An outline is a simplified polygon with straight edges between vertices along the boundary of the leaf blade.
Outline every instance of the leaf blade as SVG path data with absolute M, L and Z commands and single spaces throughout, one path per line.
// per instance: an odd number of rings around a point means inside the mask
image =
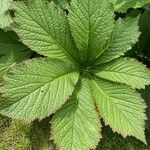
M 15 22 L 20 25 L 15 28 L 15 30 L 25 44 L 27 45 L 33 50 L 45 56 L 56 58 L 67 61 L 75 61 L 77 58 L 78 52 L 75 45 L 69 29 L 69 24 L 64 12 L 52 2 L 50 3 L 46 3 L 42 0 L 36 0 L 29 3 L 31 4 L 26 4 L 22 2 L 16 2 L 13 7 L 16 11 L 16 13 Z
M 94 107 L 94 103 L 92 95 L 89 84 L 87 79 L 82 79 L 81 84 L 81 86 L 68 101 L 55 115 L 52 121 L 52 135 L 55 141 L 59 145 L 61 150 L 79 150 L 77 149 L 84 150 L 93 149 L 98 143 L 100 135 L 100 124 L 98 115 Z
M 7 71 L 10 67 L 11 66 L 16 63 L 21 62 L 23 60 L 24 60 L 30 56 L 30 51 L 28 51 L 26 46 L 25 46 L 17 40 L 19 40 L 17 36 L 17 35 L 12 32 L 8 31 L 10 32 L 4 32 L 4 31 L 0 29 L 0 81 L 2 81 L 2 78 L 3 76 Z
M 26 61 L 24 65 L 17 68 L 11 71 L 8 75 L 6 79 L 5 87 L 4 92 L 4 98 L 5 98 L 2 102 L 0 113 L 1 113 L 11 117 L 29 121 L 39 118 L 41 119 L 53 113 L 63 105 L 72 93 L 74 91 L 74 87 L 77 83 L 79 74 L 75 71 L 75 67 L 69 65 L 64 62 L 56 60 L 34 59 L 35 60 L 30 60 Z
M 114 132 L 117 132 L 124 136 L 124 137 L 129 136 L 134 136 L 138 139 L 139 139 L 145 143 L 146 143 L 144 131 L 145 121 L 147 119 L 145 113 L 144 114 L 146 106 L 146 105 L 140 96 L 132 89 L 127 86 L 119 84 L 115 84 L 108 81 L 96 78 L 92 78 L 92 86 L 93 92 L 96 102 L 98 109 L 106 124 L 106 125 L 110 125 Z
M 135 8 L 133 9 L 139 8 L 145 5 L 145 4 L 150 2 L 150 0 L 125 0 L 127 1 L 119 0 L 110 0 L 113 4 L 116 11 L 121 12 L 125 12 L 130 8 Z
M 90 59 L 91 60 L 96 57 L 100 52 L 101 54 L 103 43 L 104 45 L 106 41 L 109 37 L 112 30 L 114 26 L 114 22 L 113 17 L 114 13 L 108 1 L 96 0 L 81 0 L 83 1 L 77 0 L 73 0 L 71 3 L 71 7 L 69 10 L 69 22 L 71 30 L 77 46 L 80 52 L 80 56 L 82 60 L 82 61 L 86 61 L 86 59 Z
M 117 82 L 124 83 L 128 85 L 133 87 L 134 88 L 139 88 L 137 89 L 143 88 L 147 85 L 149 85 L 150 83 L 150 73 L 149 69 L 146 68 L 143 64 L 139 62 L 134 59 L 130 58 L 122 58 L 115 60 L 101 66 L 99 66 L 99 69 L 97 69 L 94 71 L 96 75 L 102 78 L 112 81 Z
M 0 28 L 2 29 L 6 29 L 10 27 L 13 22 L 12 18 L 8 10 L 9 10 L 10 6 L 11 6 L 12 0 L 1 0 L 0 3 Z
M 113 31 L 105 46 L 104 47 L 103 53 L 95 60 L 95 64 L 100 64 L 105 63 L 124 55 L 127 51 L 129 51 L 132 47 L 138 40 L 139 34 L 140 34 L 138 24 L 138 18 L 134 18 L 130 19 L 128 18 L 124 20 L 119 19 L 116 23 Z

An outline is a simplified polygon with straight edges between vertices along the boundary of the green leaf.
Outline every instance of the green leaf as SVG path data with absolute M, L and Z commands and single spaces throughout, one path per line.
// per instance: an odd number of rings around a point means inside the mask
M 59 110 L 56 113 L 52 121 L 52 135 L 54 139 L 54 140 L 58 145 L 58 147 L 62 150 L 82 150 L 95 149 L 100 137 L 100 123 L 98 115 L 95 108 L 93 98 L 90 87 L 89 82 L 86 78 L 82 78 L 80 86 L 79 84 L 76 90 L 72 96 L 64 106 Z
M 9 9 L 12 2 L 12 0 L 0 0 L 0 14 L 2 14 L 8 10 Z
M 110 80 L 116 82 L 124 83 L 133 87 L 134 88 L 138 88 L 138 89 L 146 87 L 144 86 L 150 84 L 150 72 L 144 65 L 133 59 L 129 58 L 121 58 L 116 60 L 115 60 L 103 65 L 97 67 L 95 71 L 94 72 L 96 75 L 102 78 Z
M 4 29 L 10 27 L 10 26 L 13 22 L 12 18 L 9 12 L 8 13 L 8 9 L 9 9 L 12 2 L 12 0 L 0 0 L 0 28 Z
M 4 90 L 4 99 L 0 108 L 0 112 L 5 115 L 15 118 L 26 120 L 33 120 L 37 118 L 41 119 L 53 113 L 63 105 L 72 93 L 74 91 L 74 87 L 77 83 L 79 74 L 75 70 L 76 68 L 64 62 L 57 60 L 33 59 L 35 60 L 30 60 L 26 61 L 20 66 L 12 69 L 6 78 Z
M 0 14 L 0 27 L 1 29 L 10 30 L 10 27 L 13 22 L 12 17 L 11 17 L 9 12 L 5 12 L 4 14 Z
M 148 116 L 147 124 L 147 128 L 149 131 L 150 133 L 150 86 L 147 86 L 146 88 L 140 91 L 141 94 L 143 98 L 146 102 L 148 107 L 147 108 L 147 118 Z
M 4 31 L 0 29 L 0 82 L 2 79 L 2 77 L 6 71 L 7 71 L 9 67 L 13 65 L 15 63 L 17 63 L 25 59 L 30 55 L 30 51 L 28 51 L 26 46 L 24 46 L 21 42 L 17 41 L 19 40 L 16 34 L 12 32 L 4 32 Z
M 82 60 L 87 61 L 87 59 L 93 60 L 92 59 L 94 58 L 103 51 L 103 46 L 109 37 L 114 26 L 114 20 L 113 18 L 114 12 L 112 8 L 109 4 L 107 0 L 80 0 L 72 0 L 71 5 L 71 7 L 69 11 L 69 22 L 71 30 L 77 46 L 80 52 L 80 56 Z
M 116 132 L 116 131 L 125 137 L 129 135 L 135 136 L 138 140 L 139 139 L 145 143 L 146 143 L 144 132 L 145 122 L 146 118 L 145 111 L 146 106 L 143 99 L 132 89 L 129 87 L 125 85 L 118 84 L 112 83 L 108 81 L 96 78 L 92 78 L 92 87 L 94 96 L 98 109 L 106 124 L 106 125 L 110 125 L 111 128 Z
M 103 48 L 103 53 L 98 57 L 97 58 L 95 62 L 97 64 L 105 63 L 117 58 L 118 58 L 123 55 L 129 50 L 131 49 L 134 44 L 138 41 L 139 33 L 141 33 L 137 30 L 139 30 L 138 25 L 138 18 L 128 18 L 124 20 L 119 19 L 116 23 L 115 27 L 110 37 L 107 42 Z
M 61 9 L 56 5 L 52 2 L 51 3 L 47 3 L 42 0 L 35 0 L 29 3 L 17 2 L 14 4 L 14 8 L 16 11 L 16 15 L 15 20 L 18 26 L 14 29 L 18 34 L 22 40 L 24 44 L 28 45 L 31 49 L 45 56 L 56 58 L 68 61 L 73 60 L 71 61 L 75 61 L 76 58 L 77 60 L 78 53 L 69 29 L 69 26 L 68 21 L 65 14 L 62 9 Z
M 52 0 L 55 2 L 61 5 L 64 9 L 69 7 L 69 5 L 71 1 L 72 0 Z
M 110 2 L 112 2 L 116 11 L 122 12 L 126 12 L 127 10 L 128 9 L 132 7 L 133 8 L 139 8 L 143 6 L 145 4 L 150 2 L 150 0 L 110 0 Z

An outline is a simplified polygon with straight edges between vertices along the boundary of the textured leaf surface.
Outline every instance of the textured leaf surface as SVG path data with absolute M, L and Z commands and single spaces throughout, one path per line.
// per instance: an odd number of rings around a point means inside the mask
M 0 14 L 0 28 L 2 29 L 9 30 L 11 25 L 13 22 L 12 17 L 11 17 L 9 12 L 4 12 L 6 13 Z
M 150 0 L 110 0 L 110 3 L 111 1 L 114 5 L 115 10 L 121 12 L 126 12 L 127 10 L 128 9 L 132 7 L 133 8 L 137 8 L 141 7 L 145 4 L 150 2 Z
M 9 11 L 8 13 L 8 9 L 9 9 L 12 2 L 12 0 L 0 0 L 0 28 L 5 29 L 5 28 L 10 26 L 13 21 L 11 16 L 10 15 Z
M 86 58 L 92 59 L 96 57 L 96 56 L 103 51 L 102 47 L 105 43 L 106 41 L 109 37 L 112 30 L 114 26 L 114 22 L 113 15 L 114 14 L 113 10 L 109 4 L 107 0 L 80 0 L 72 0 L 71 3 L 71 10 L 69 10 L 69 22 L 73 36 L 75 40 L 77 46 L 80 51 L 81 58 L 85 60 L 86 62 Z
M 131 49 L 134 44 L 138 41 L 139 34 L 138 29 L 139 31 L 138 24 L 138 18 L 131 19 L 128 18 L 124 20 L 119 19 L 116 23 L 115 27 L 109 39 L 106 44 L 103 48 L 103 53 L 97 58 L 96 63 L 97 64 L 105 63 L 110 61 L 123 55 L 129 50 Z
M 6 79 L 5 87 L 4 91 L 6 100 L 4 99 L 2 103 L 0 112 L 11 117 L 16 118 L 27 120 L 32 120 L 38 118 L 43 118 L 53 113 L 64 104 L 74 90 L 74 86 L 75 86 L 78 80 L 78 73 L 74 71 L 75 68 L 61 61 L 55 60 L 47 60 L 41 59 L 37 60 L 31 60 L 24 62 L 25 64 L 11 71 Z
M 72 0 L 55 0 L 53 1 L 61 5 L 64 9 L 69 7 L 69 5 L 71 1 Z
M 149 131 L 150 133 L 150 86 L 147 86 L 145 89 L 140 91 L 141 94 L 144 100 L 145 100 L 148 107 L 147 108 L 147 118 L 148 116 L 147 124 L 147 128 Z
M 0 14 L 2 14 L 8 10 L 12 2 L 12 0 L 0 0 Z
M 98 115 L 96 111 L 95 111 L 93 98 L 89 84 L 88 80 L 86 79 L 82 79 L 81 83 L 81 87 L 80 87 L 76 90 L 74 94 L 62 108 L 57 112 L 56 113 L 52 121 L 52 134 L 55 141 L 58 145 L 58 147 L 62 150 L 85 150 L 94 149 L 98 143 L 100 136 L 100 123 Z
M 133 87 L 134 88 L 144 88 L 145 86 L 150 84 L 150 71 L 143 65 L 137 61 L 133 59 L 129 58 L 122 58 L 115 60 L 101 66 L 97 67 L 96 71 L 94 71 L 96 75 L 102 78 L 117 82 L 124 83 Z
M 2 30 L 0 30 L 0 82 L 1 80 L 3 75 L 11 65 L 17 62 L 19 62 L 23 60 L 29 56 L 30 52 L 26 50 L 27 48 L 27 47 L 23 45 L 23 44 L 18 41 L 18 37 L 12 32 L 5 32 Z
M 16 16 L 15 20 L 18 25 L 15 29 L 19 36 L 21 37 L 22 41 L 32 49 L 40 54 L 51 57 L 66 60 L 74 60 L 74 57 L 77 58 L 78 51 L 77 50 L 70 32 L 69 27 L 68 21 L 63 10 L 56 6 L 53 2 L 49 3 L 46 3 L 42 0 L 37 0 L 30 2 L 30 4 L 26 4 L 22 2 L 17 2 L 14 4 L 14 8 L 16 11 Z
M 146 143 L 145 139 L 144 130 L 145 122 L 146 117 L 144 112 L 145 112 L 146 105 L 145 104 L 141 97 L 132 89 L 127 86 L 118 84 L 112 83 L 108 81 L 99 79 L 95 77 L 92 81 L 92 83 L 93 93 L 95 98 L 98 109 L 106 124 L 107 125 L 109 124 L 113 130 L 114 131 L 116 131 L 121 134 L 125 137 L 129 135 L 135 136 L 138 140 L 139 139 L 145 143 Z

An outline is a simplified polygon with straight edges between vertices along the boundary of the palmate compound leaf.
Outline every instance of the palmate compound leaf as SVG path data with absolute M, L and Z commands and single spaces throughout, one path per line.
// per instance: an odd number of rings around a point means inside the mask
M 69 17 L 68 17 L 71 30 L 77 46 L 80 52 L 81 58 L 86 64 L 87 58 L 91 60 L 97 56 L 97 55 L 103 51 L 103 46 L 110 35 L 114 26 L 114 13 L 113 9 L 109 3 L 108 0 L 72 0 L 71 3 L 71 7 L 69 10 Z
M 128 11 L 127 10 L 127 9 L 132 8 L 139 8 L 146 4 L 147 3 L 149 3 L 150 1 L 150 0 L 110 0 L 111 3 L 112 1 L 115 11 L 124 12 Z
M 115 26 L 111 35 L 107 42 L 103 48 L 103 53 L 100 55 L 98 55 L 95 61 L 95 64 L 100 64 L 108 62 L 114 59 L 118 58 L 123 55 L 132 48 L 132 47 L 138 40 L 138 38 L 140 34 L 138 24 L 138 17 L 136 18 L 129 18 L 122 20 L 120 19 L 116 21 Z
M 113 11 L 110 5 L 106 1 L 90 0 L 72 0 L 69 18 L 69 25 L 66 17 L 62 11 L 53 3 L 48 4 L 41 0 L 35 0 L 28 3 L 18 2 L 14 4 L 14 8 L 16 11 L 16 31 L 22 39 L 22 41 L 35 51 L 46 56 L 62 59 L 66 61 L 77 59 L 77 50 L 70 32 L 69 26 L 71 26 L 71 30 L 77 46 L 84 58 L 84 62 L 90 61 L 94 58 L 97 64 L 108 62 L 119 57 L 129 50 L 133 44 L 137 41 L 139 35 L 137 18 L 135 19 L 118 20 L 115 24 L 113 20 Z M 52 130 L 53 138 L 60 148 L 66 150 L 70 149 L 72 150 L 76 149 L 87 150 L 90 148 L 95 148 L 96 144 L 98 143 L 100 127 L 98 127 L 99 121 L 94 105 L 92 94 L 88 85 L 82 78 L 81 83 L 81 87 L 75 90 L 74 96 L 71 96 L 73 92 L 78 79 L 79 74 L 75 71 L 77 68 L 72 67 L 64 62 L 56 60 L 32 60 L 27 62 L 20 68 L 10 72 L 6 81 L 5 90 L 5 98 L 2 104 L 2 108 L 1 112 L 11 117 L 29 120 L 33 120 L 37 118 L 41 119 L 48 115 L 55 112 L 55 110 L 60 109 L 55 115 L 52 122 Z M 100 113 L 103 117 L 107 125 L 110 124 L 114 131 L 121 133 L 125 137 L 128 135 L 132 135 L 145 142 L 144 135 L 144 122 L 145 118 L 144 111 L 145 105 L 139 96 L 129 87 L 101 79 L 97 80 L 92 78 L 93 82 L 93 93 L 99 109 Z M 79 33 L 82 33 L 84 37 L 78 37 Z M 81 66 L 82 72 L 87 69 Z M 84 43 L 81 43 L 76 39 L 79 38 Z M 77 24 L 72 24 L 74 20 Z M 75 28 L 81 32 L 75 31 Z M 70 96 L 72 97 L 67 101 Z
M 28 51 L 26 46 L 24 46 L 21 42 L 17 41 L 19 40 L 16 34 L 12 32 L 6 32 L 0 29 L 0 81 L 1 81 L 3 76 L 10 67 L 11 66 L 16 63 L 21 62 L 23 60 L 24 60 L 30 56 L 30 52 Z
M 4 95 L 4 99 L 1 103 L 0 109 L 0 113 L 11 117 L 29 121 L 37 118 L 41 119 L 53 113 L 63 105 L 72 93 L 74 91 L 74 87 L 77 83 L 79 74 L 75 71 L 75 67 L 58 60 L 35 59 L 31 60 L 25 61 L 22 65 L 12 69 L 6 78 L 4 90 L 5 94 Z
M 146 116 L 145 112 L 146 104 L 145 104 L 143 99 L 131 88 L 125 85 L 109 82 L 111 81 L 101 79 L 96 77 L 92 77 L 92 82 L 91 80 L 92 86 L 93 94 L 99 111 L 101 116 L 102 116 L 106 125 L 110 125 L 113 131 L 120 133 L 123 137 L 130 136 L 134 136 L 138 139 L 139 139 L 145 143 L 146 143 L 144 132 Z
M 115 82 L 124 83 L 131 86 L 131 87 L 141 89 L 139 88 L 144 88 L 145 86 L 150 84 L 150 70 L 146 68 L 143 64 L 131 58 L 121 58 L 117 59 L 108 63 L 98 66 L 97 66 L 93 72 L 98 76 L 105 79 L 110 80 Z
M 16 21 L 16 26 L 15 30 L 22 40 L 24 44 L 28 45 L 31 49 L 45 56 L 61 59 L 67 61 L 76 61 L 74 60 L 78 58 L 78 51 L 75 45 L 69 29 L 69 26 L 67 18 L 65 14 L 62 9 L 60 9 L 57 5 L 52 2 L 51 3 L 47 3 L 43 0 L 35 0 L 28 3 L 20 2 L 18 2 L 14 3 L 13 7 L 16 11 L 15 16 L 16 14 L 15 23 Z
M 90 87 L 89 80 L 86 78 L 82 78 L 80 83 L 72 96 L 68 101 L 61 109 L 57 111 L 52 121 L 52 135 L 54 139 L 54 141 L 58 144 L 58 148 L 62 150 L 83 150 L 94 149 L 98 143 L 100 136 L 100 129 L 101 127 L 98 114 L 96 111 L 93 98 L 92 92 Z

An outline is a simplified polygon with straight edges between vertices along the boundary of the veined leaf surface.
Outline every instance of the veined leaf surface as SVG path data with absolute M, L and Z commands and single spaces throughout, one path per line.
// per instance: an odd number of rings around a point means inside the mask
M 9 12 L 8 11 L 8 10 L 10 7 L 13 0 L 0 0 L 0 28 L 5 29 L 6 27 L 6 29 L 10 27 L 10 26 L 13 22 L 12 18 Z
M 96 58 L 95 62 L 96 64 L 100 64 L 105 63 L 124 55 L 127 51 L 129 51 L 132 47 L 138 40 L 138 38 L 140 34 L 138 24 L 138 18 L 132 18 L 134 19 L 128 18 L 123 20 L 119 19 L 120 20 L 116 21 L 115 26 L 112 33 L 111 34 L 110 38 L 108 39 L 106 44 L 104 45 L 103 49 L 103 53 Z
M 86 61 L 91 60 L 97 56 L 97 55 L 103 51 L 103 46 L 110 35 L 114 26 L 114 21 L 113 17 L 114 15 L 113 8 L 112 8 L 107 0 L 72 0 L 71 3 L 71 7 L 69 10 L 69 22 L 71 30 L 77 46 L 80 52 L 80 56 L 82 60 Z
M 23 60 L 24 60 L 29 57 L 30 53 L 27 49 L 27 47 L 22 44 L 22 43 L 17 40 L 19 40 L 16 34 L 12 32 L 4 32 L 4 31 L 0 29 L 0 82 L 2 79 L 2 77 L 4 74 L 12 64 L 20 62 Z
M 57 112 L 56 113 L 52 121 L 52 135 L 59 148 L 62 150 L 83 150 L 94 149 L 98 143 L 100 136 L 100 123 L 99 119 L 98 114 L 95 110 L 95 108 L 92 93 L 90 87 L 89 82 L 87 79 L 83 78 L 81 82 L 81 84 L 72 96 L 64 106 Z
M 128 86 L 113 83 L 106 80 L 103 80 L 99 78 L 93 78 L 92 81 L 92 87 L 94 96 L 98 109 L 106 124 L 106 125 L 110 125 L 113 131 L 117 132 L 124 136 L 124 137 L 132 135 L 139 139 L 145 143 L 146 143 L 144 131 L 146 118 L 145 111 L 146 105 L 143 100 L 133 89 L 128 87 Z
M 15 22 L 20 25 L 18 25 L 15 29 L 15 30 L 18 34 L 22 40 L 24 44 L 28 45 L 31 49 L 45 56 L 47 56 L 52 58 L 56 58 L 67 61 L 74 61 L 77 59 L 78 55 L 78 51 L 74 43 L 74 41 L 70 32 L 69 27 L 68 21 L 66 15 L 61 8 L 60 8 L 55 4 L 53 2 L 49 3 L 47 3 L 42 0 L 35 0 L 25 4 L 27 3 L 21 2 L 16 2 L 13 7 L 16 11 L 16 15 Z
M 124 83 L 131 86 L 131 87 L 140 89 L 145 87 L 145 85 L 149 85 L 150 83 L 150 71 L 141 63 L 131 58 L 121 58 L 116 60 L 115 60 L 103 65 L 98 66 L 94 72 L 96 75 L 102 78 L 116 82 Z
M 146 4 L 147 3 L 149 3 L 150 1 L 150 0 L 110 0 L 110 2 L 112 2 L 116 11 L 122 12 L 126 12 L 129 8 L 139 8 Z
M 37 60 L 31 60 L 24 62 L 25 64 L 12 70 L 8 75 L 6 79 L 4 100 L 2 101 L 2 105 L 0 106 L 1 110 L 0 111 L 1 113 L 11 117 L 26 120 L 33 120 L 37 118 L 41 119 L 53 113 L 63 105 L 70 96 L 74 90 L 74 86 L 75 86 L 78 80 L 78 73 L 76 72 L 74 67 L 61 61 L 57 60 L 47 60 L 41 59 Z

